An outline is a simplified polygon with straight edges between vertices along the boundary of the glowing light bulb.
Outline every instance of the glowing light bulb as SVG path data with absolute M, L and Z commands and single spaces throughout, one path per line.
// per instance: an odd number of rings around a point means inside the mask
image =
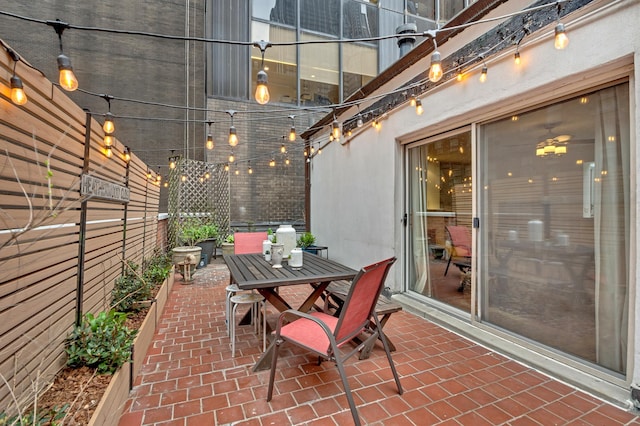
M 480 82 L 483 83 L 485 82 L 487 78 L 487 74 L 488 70 L 486 66 L 485 65 L 482 69 L 480 77 Z
M 57 58 L 59 73 L 59 83 L 64 90 L 71 91 L 75 91 L 78 87 L 78 81 L 73 71 L 69 58 L 63 54 L 60 54 Z
M 115 126 L 113 120 L 113 115 L 109 112 L 108 112 L 105 117 L 105 121 L 103 125 L 103 129 L 105 133 L 113 133 L 115 130 Z
M 236 128 L 233 126 L 231 126 L 229 130 L 229 135 L 228 142 L 231 147 L 235 147 L 238 143 L 238 139 L 236 131 Z
M 562 23 L 558 23 L 555 28 L 555 36 L 554 45 L 557 50 L 563 50 L 568 46 L 569 42 L 568 36 L 567 36 L 564 25 Z
M 270 98 L 269 91 L 267 85 L 267 75 L 264 70 L 260 70 L 257 75 L 257 82 L 255 94 L 255 99 L 259 104 L 263 105 L 269 102 Z
M 434 83 L 439 81 L 443 75 L 443 71 L 441 63 L 441 57 L 439 52 L 435 51 L 431 57 L 431 64 L 429 72 L 429 80 Z
M 14 104 L 18 105 L 22 105 L 26 104 L 28 100 L 23 88 L 23 84 L 20 78 L 14 75 L 10 78 L 11 94 L 11 99 Z

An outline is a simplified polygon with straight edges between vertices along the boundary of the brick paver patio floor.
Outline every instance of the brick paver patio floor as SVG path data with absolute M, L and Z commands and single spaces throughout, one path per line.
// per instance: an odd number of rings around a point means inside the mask
M 231 358 L 231 350 L 225 324 L 225 288 L 229 280 L 227 267 L 219 260 L 196 272 L 193 284 L 184 285 L 179 274 L 146 359 L 146 363 L 135 382 L 119 422 L 119 426 L 158 425 L 168 426 L 223 425 L 352 425 L 353 421 L 337 370 L 332 362 L 324 362 L 318 367 L 316 357 L 285 345 L 279 358 L 274 395 L 271 403 L 266 401 L 269 371 L 253 372 L 251 367 L 261 354 L 261 343 L 250 326 L 240 326 L 235 358 Z M 347 361 L 346 369 L 363 424 L 380 425 L 640 425 L 639 417 L 477 344 L 420 317 L 401 311 L 393 315 L 384 328 L 398 350 L 392 354 L 405 391 L 403 395 L 398 395 L 383 349 L 377 346 L 368 360 L 358 360 L 356 355 Z M 305 287 L 281 289 L 286 299 L 303 296 Z M 272 306 L 267 319 L 273 324 L 278 314 Z

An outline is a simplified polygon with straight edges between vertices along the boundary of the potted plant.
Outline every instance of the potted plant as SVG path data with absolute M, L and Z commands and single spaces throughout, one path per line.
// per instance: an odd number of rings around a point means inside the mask
M 275 235 L 273 230 L 271 229 L 273 228 L 268 228 L 267 231 L 267 237 L 270 242 L 274 242 Z
M 172 260 L 175 265 L 183 267 L 182 271 L 186 281 L 190 280 L 190 275 L 185 272 L 191 268 L 186 268 L 186 264 L 196 266 L 200 261 L 201 257 L 202 247 L 196 246 L 197 243 L 206 239 L 206 235 L 199 220 L 192 218 L 188 218 L 181 223 L 179 227 L 178 237 L 183 245 L 176 247 L 172 250 Z
M 314 244 L 316 239 L 314 235 L 310 232 L 305 232 L 300 235 L 297 241 L 297 245 L 303 250 L 314 254 L 318 254 L 319 249 L 315 248 Z
M 235 254 L 234 238 L 233 234 L 229 234 L 222 243 L 221 245 L 222 247 L 222 251 L 223 255 Z
M 202 248 L 202 253 L 206 255 L 205 258 L 205 265 L 214 257 L 216 248 L 217 247 L 218 229 L 216 225 L 212 224 L 202 224 L 197 232 L 197 236 L 201 239 L 194 244 Z

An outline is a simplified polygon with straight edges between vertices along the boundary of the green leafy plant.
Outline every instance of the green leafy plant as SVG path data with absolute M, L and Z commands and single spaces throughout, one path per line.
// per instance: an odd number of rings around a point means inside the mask
M 231 234 L 227 236 L 225 240 L 226 243 L 230 243 L 233 244 L 234 242 L 234 238 L 233 234 Z
M 76 367 L 86 366 L 97 369 L 100 374 L 112 374 L 131 358 L 131 346 L 137 331 L 129 329 L 125 324 L 127 314 L 112 310 L 101 312 L 95 316 L 90 313 L 85 314 L 81 326 L 76 326 L 67 340 L 66 352 L 68 356 L 67 366 Z
M 315 243 L 316 238 L 313 234 L 309 232 L 304 232 L 306 233 L 301 234 L 297 241 L 297 245 L 301 248 L 307 248 L 311 246 Z
M 33 414 L 35 413 L 29 413 L 22 415 L 18 415 L 10 417 L 4 412 L 0 412 L 0 425 L 33 426 L 33 425 L 42 426 L 55 426 L 62 425 L 62 421 L 64 418 L 69 407 L 69 404 L 65 404 L 59 407 L 57 406 L 43 413 Z
M 139 266 L 131 261 L 126 261 L 123 274 L 115 280 L 115 284 L 111 293 L 113 309 L 120 312 L 126 312 L 136 310 L 137 302 L 150 300 L 152 291 L 152 281 L 144 278 L 138 271 Z
M 142 279 L 151 286 L 155 287 L 163 283 L 164 281 L 169 275 L 172 266 L 171 257 L 165 253 L 161 253 L 154 256 L 147 260 L 143 264 L 143 270 Z
M 212 238 L 216 238 L 218 235 L 218 229 L 216 225 L 212 224 L 204 224 L 195 218 L 188 218 L 181 224 L 179 236 L 182 241 L 188 246 L 194 246 L 199 242 Z

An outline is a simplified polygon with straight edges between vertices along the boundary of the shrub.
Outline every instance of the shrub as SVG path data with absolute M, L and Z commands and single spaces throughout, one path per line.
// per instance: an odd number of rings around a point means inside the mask
M 150 287 L 155 287 L 161 284 L 168 276 L 172 267 L 171 257 L 165 253 L 157 254 L 143 263 L 143 271 L 142 278 Z
M 87 366 L 96 369 L 99 374 L 111 374 L 131 358 L 131 346 L 137 331 L 129 329 L 125 324 L 127 314 L 111 310 L 101 312 L 95 316 L 90 313 L 85 314 L 82 324 L 76 327 L 68 338 L 66 352 L 68 356 L 67 366 L 75 367 Z
M 114 287 L 112 291 L 112 308 L 121 312 L 126 312 L 135 310 L 136 302 L 148 300 L 151 298 L 151 291 L 152 287 L 142 276 L 138 271 L 139 266 L 130 260 L 125 263 L 124 273 L 116 279 Z

